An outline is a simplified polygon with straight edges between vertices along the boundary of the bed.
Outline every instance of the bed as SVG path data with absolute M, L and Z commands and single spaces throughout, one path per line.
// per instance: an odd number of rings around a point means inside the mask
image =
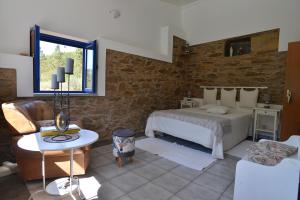
M 224 159 L 223 152 L 231 148 L 247 138 L 251 125 L 252 113 L 252 109 L 230 109 L 227 114 L 219 114 L 207 113 L 207 111 L 199 108 L 189 108 L 185 109 L 181 109 L 157 111 L 153 112 L 148 118 L 145 133 L 149 137 L 155 137 L 155 131 L 161 132 L 180 138 L 197 143 L 212 149 L 212 154 L 213 158 Z

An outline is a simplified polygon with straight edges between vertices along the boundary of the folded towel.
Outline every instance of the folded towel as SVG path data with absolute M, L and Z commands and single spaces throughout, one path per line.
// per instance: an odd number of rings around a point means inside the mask
M 48 127 L 41 127 L 40 129 L 40 133 L 42 137 L 49 136 L 54 136 L 59 134 L 60 133 L 56 128 L 55 126 L 50 126 Z M 70 125 L 69 126 L 68 130 L 65 131 L 64 134 L 74 134 L 79 132 L 80 131 L 80 127 L 76 126 L 78 125 L 72 124 Z

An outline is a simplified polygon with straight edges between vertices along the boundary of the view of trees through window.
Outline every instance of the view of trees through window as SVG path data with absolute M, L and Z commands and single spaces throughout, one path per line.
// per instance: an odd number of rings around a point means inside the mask
M 83 49 L 70 46 L 62 45 L 48 42 L 44 41 L 40 41 L 40 91 L 51 91 L 51 78 L 52 74 L 56 73 L 57 67 L 65 67 L 66 63 L 66 58 L 70 58 L 74 59 L 74 75 L 70 75 L 70 91 L 82 91 L 83 56 Z M 67 83 L 65 82 L 63 85 L 63 90 L 67 90 Z M 67 82 L 67 74 L 66 76 L 66 80 Z

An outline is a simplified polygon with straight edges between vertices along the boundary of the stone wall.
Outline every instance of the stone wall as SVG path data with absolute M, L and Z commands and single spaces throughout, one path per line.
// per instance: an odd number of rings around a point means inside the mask
M 202 92 L 199 86 L 204 85 L 235 86 L 267 86 L 271 88 L 267 90 L 272 96 L 273 103 L 281 103 L 284 83 L 284 74 L 286 62 L 286 52 L 277 53 L 279 30 L 274 30 L 252 35 L 252 54 L 233 57 L 224 57 L 224 40 L 193 46 L 193 54 L 187 56 L 183 56 L 183 47 L 185 42 L 178 38 L 174 37 L 174 52 L 173 63 L 169 63 L 111 50 L 107 51 L 106 82 L 106 97 L 101 97 L 93 96 L 71 97 L 71 112 L 72 116 L 83 120 L 83 128 L 94 130 L 100 133 L 101 140 L 110 140 L 112 130 L 121 127 L 131 128 L 138 132 L 142 132 L 145 127 L 147 118 L 152 111 L 156 110 L 178 108 L 180 100 L 186 95 L 186 91 L 191 88 L 194 97 L 202 97 Z M 51 97 L 38 97 L 43 100 L 52 101 Z
M 265 86 L 270 87 L 266 90 L 261 91 L 261 94 L 265 92 L 269 93 L 272 99 L 272 103 L 281 104 L 284 92 L 285 69 L 287 56 L 287 52 L 278 52 L 279 30 L 278 29 L 250 35 L 252 50 L 251 54 L 231 57 L 224 57 L 224 49 L 226 40 L 222 40 L 193 46 L 193 54 L 185 57 L 186 79 L 186 88 L 192 91 L 193 96 L 198 97 L 202 97 L 203 90 L 198 86 Z
M 108 50 L 107 54 L 106 79 L 106 97 L 72 97 L 72 115 L 82 119 L 85 128 L 95 130 L 101 133 L 101 137 L 106 139 L 110 138 L 111 131 L 119 127 L 124 127 L 131 128 L 139 132 L 145 131 L 146 120 L 150 113 L 155 110 L 164 109 L 178 108 L 180 99 L 183 97 L 184 73 L 183 63 L 181 58 L 184 41 L 175 37 L 174 40 L 174 59 L 172 64 L 112 50 Z
M 183 65 L 182 52 L 185 41 L 174 36 L 173 63 L 169 63 L 134 55 L 111 50 L 107 50 L 106 67 L 106 97 L 91 96 L 71 97 L 71 116 L 83 121 L 83 128 L 89 129 L 99 132 L 102 140 L 106 140 L 110 139 L 111 134 L 114 129 L 121 127 L 130 128 L 138 132 L 143 132 L 146 124 L 146 119 L 153 110 L 179 108 L 179 103 L 184 94 L 184 69 Z M 39 99 L 52 102 L 52 98 L 46 97 L 39 97 Z
M 3 102 L 14 100 L 15 100 L 17 95 L 16 92 L 16 71 L 15 69 L 11 69 L 1 68 L 0 66 L 0 107 Z M 11 139 L 7 124 L 4 118 L 3 113 L 1 108 L 0 111 L 0 163 L 1 163 L 6 160 L 10 160 L 14 161 L 10 153 L 10 139 Z

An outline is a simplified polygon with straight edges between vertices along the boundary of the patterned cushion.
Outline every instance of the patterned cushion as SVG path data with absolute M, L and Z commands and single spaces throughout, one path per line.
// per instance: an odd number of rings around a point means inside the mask
M 113 155 L 116 157 L 129 157 L 133 156 L 135 149 L 135 137 L 125 137 L 113 136 Z
M 273 166 L 277 164 L 283 159 L 292 155 L 297 152 L 298 148 L 296 147 L 287 145 L 282 143 L 271 141 L 262 141 L 264 142 L 260 142 L 250 145 L 251 146 L 247 149 L 248 155 L 248 160 L 264 165 Z

